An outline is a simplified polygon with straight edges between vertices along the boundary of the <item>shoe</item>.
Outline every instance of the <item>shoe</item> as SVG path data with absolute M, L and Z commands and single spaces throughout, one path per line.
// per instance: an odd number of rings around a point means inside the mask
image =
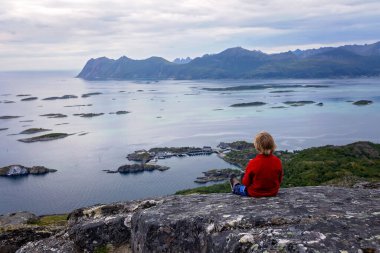
M 233 193 L 233 189 L 236 184 L 239 183 L 239 182 L 235 174 L 231 174 L 230 177 L 230 182 L 231 190 Z

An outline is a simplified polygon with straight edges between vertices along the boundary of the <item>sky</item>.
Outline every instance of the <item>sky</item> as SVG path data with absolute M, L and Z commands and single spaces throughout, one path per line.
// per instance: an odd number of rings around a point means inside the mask
M 250 50 L 260 50 L 266 53 L 282 52 L 290 50 L 316 48 L 327 46 L 338 46 L 348 44 L 359 44 L 372 43 L 380 40 L 380 0 L 132 0 L 0 0 L 0 71 L 19 70 L 80 70 L 89 59 L 105 56 L 116 59 L 124 55 L 134 59 L 143 59 L 153 56 L 160 56 L 170 60 L 177 58 L 194 57 L 220 52 L 227 48 L 240 46 Z

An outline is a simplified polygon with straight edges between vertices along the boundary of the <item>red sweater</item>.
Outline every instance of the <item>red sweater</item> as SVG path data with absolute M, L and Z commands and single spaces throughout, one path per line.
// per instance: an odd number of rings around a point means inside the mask
M 250 160 L 246 168 L 244 176 L 241 183 L 247 187 L 248 195 L 254 197 L 262 197 L 275 196 L 278 192 L 283 176 L 282 164 L 280 159 L 274 155 L 268 155 L 258 154 L 254 159 Z

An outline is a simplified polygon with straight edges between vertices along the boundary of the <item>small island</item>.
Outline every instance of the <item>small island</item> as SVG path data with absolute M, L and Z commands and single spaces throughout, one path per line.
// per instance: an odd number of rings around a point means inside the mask
M 354 102 L 351 104 L 361 106 L 365 105 L 369 105 L 373 103 L 373 101 L 369 100 L 359 100 Z
M 19 101 L 31 101 L 36 100 L 39 98 L 37 97 L 27 97 L 29 98 L 24 98 Z
M 26 143 L 40 142 L 45 141 L 50 141 L 59 139 L 64 138 L 70 135 L 66 133 L 49 133 L 51 134 L 47 134 L 39 136 L 29 138 L 19 139 L 18 141 Z
M 104 93 L 98 92 L 94 92 L 90 93 L 82 94 L 81 98 L 82 96 L 82 98 L 86 98 L 91 96 L 103 94 Z
M 120 173 L 124 174 L 133 173 L 140 173 L 146 171 L 151 171 L 155 170 L 164 171 L 169 169 L 169 167 L 155 164 L 149 164 L 139 163 L 141 164 L 135 163 L 137 164 L 127 164 L 119 167 L 116 171 L 108 170 L 103 170 L 106 171 L 108 173 Z
M 50 113 L 48 114 L 44 114 L 39 116 L 50 118 L 64 118 L 68 116 L 60 113 Z
M 17 176 L 23 176 L 31 174 L 34 175 L 38 175 L 45 174 L 53 172 L 54 172 L 58 171 L 54 169 L 50 169 L 43 166 L 36 166 L 28 167 L 20 165 L 11 165 L 0 168 L 0 176 L 10 177 Z
M 77 105 L 67 105 L 63 107 L 79 107 L 92 106 L 92 104 L 79 104 Z
M 287 101 L 283 103 L 291 106 L 303 106 L 309 104 L 313 104 L 317 102 L 314 101 Z
M 20 134 L 33 134 L 41 132 L 50 131 L 51 131 L 51 129 L 37 128 L 31 128 L 27 129 L 19 133 Z
M 130 113 L 130 111 L 120 110 L 122 111 L 113 112 L 108 113 L 111 114 L 121 115 Z
M 250 102 L 248 103 L 241 103 L 233 104 L 229 107 L 243 107 L 258 106 L 262 106 L 267 104 L 264 102 Z
M 275 90 L 273 91 L 268 92 L 270 93 L 287 93 L 296 92 L 293 90 Z
M 64 95 L 60 97 L 56 96 L 50 97 L 48 97 L 41 100 L 52 100 L 67 99 L 78 98 L 77 96 L 73 95 Z
M 77 114 L 73 114 L 74 116 L 78 116 L 86 118 L 89 118 L 103 115 L 105 113 L 81 113 Z
M 5 115 L 7 116 L 0 116 L 0 119 L 10 119 L 19 118 L 23 116 L 11 116 Z

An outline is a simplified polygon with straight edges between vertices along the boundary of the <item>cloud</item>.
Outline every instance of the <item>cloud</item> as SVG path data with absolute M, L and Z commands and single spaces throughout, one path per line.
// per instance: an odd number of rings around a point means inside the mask
M 123 55 L 140 59 L 154 55 L 172 59 L 176 57 L 197 56 L 207 53 L 215 53 L 229 47 L 240 46 L 250 49 L 260 49 L 267 52 L 303 48 L 307 45 L 338 45 L 379 40 L 378 29 L 380 22 L 380 2 L 367 0 L 321 0 L 317 1 L 311 0 L 185 0 L 181 1 L 169 0 L 142 0 L 136 1 L 114 0 L 17 0 L 3 0 L 0 12 L 0 68 L 4 70 L 13 69 L 55 69 L 81 68 L 88 58 L 103 56 L 117 58 Z

